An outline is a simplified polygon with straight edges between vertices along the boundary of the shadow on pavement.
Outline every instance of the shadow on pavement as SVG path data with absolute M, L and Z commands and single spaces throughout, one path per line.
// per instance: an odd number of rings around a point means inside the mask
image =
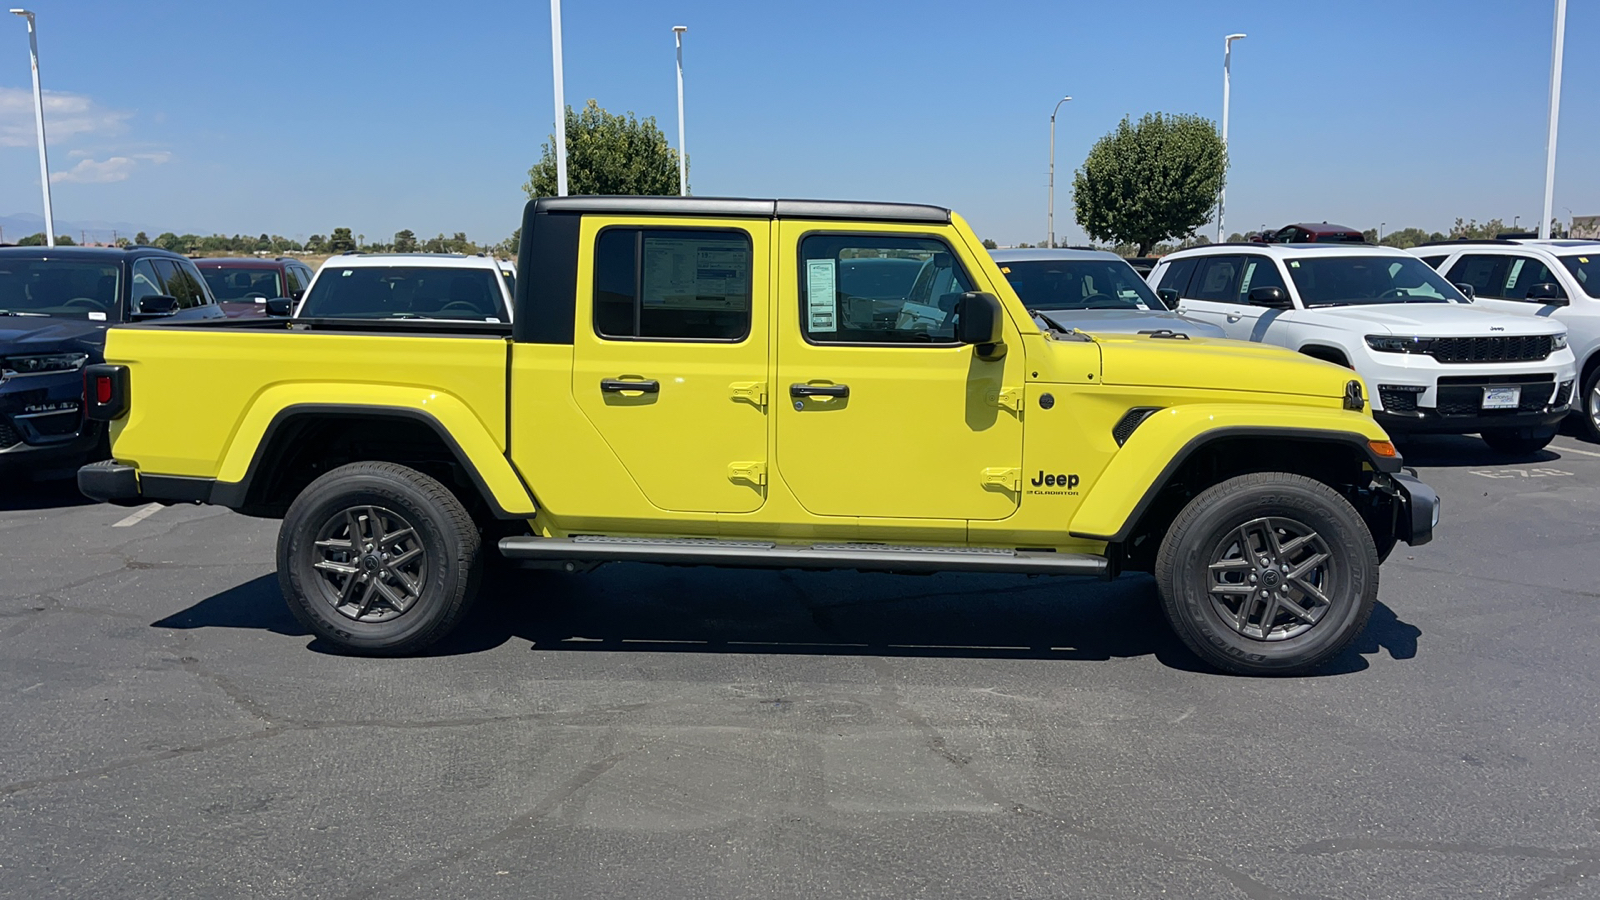
M 0 512 L 40 510 L 88 505 L 96 503 L 79 492 L 75 479 L 56 479 L 37 481 L 28 480 L 25 475 L 13 473 L 8 475 L 0 476 L 5 482 L 4 490 L 0 490 Z
M 1091 660 L 1151 656 L 1172 669 L 1217 675 L 1194 655 L 1168 629 L 1149 576 L 1130 575 L 1109 583 L 1056 577 L 778 572 L 708 568 L 670 568 L 617 564 L 584 574 L 506 570 L 486 577 L 477 605 L 454 633 L 427 652 L 430 657 L 469 654 L 492 650 L 512 640 L 528 641 L 533 652 L 737 653 L 952 658 Z M 295 637 L 308 634 L 286 609 L 274 576 L 266 575 L 220 593 L 152 625 L 167 628 L 257 628 Z M 1366 670 L 1369 656 L 1385 651 L 1395 660 L 1415 657 L 1420 630 L 1379 602 L 1364 636 L 1320 674 L 1344 674 Z M 320 640 L 308 644 L 314 652 L 339 653 Z

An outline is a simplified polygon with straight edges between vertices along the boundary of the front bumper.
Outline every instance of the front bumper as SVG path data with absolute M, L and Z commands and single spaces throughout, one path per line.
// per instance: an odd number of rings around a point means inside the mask
M 97 423 L 85 421 L 82 406 L 83 387 L 81 371 L 75 371 L 11 377 L 0 380 L 0 470 L 38 469 L 80 463 L 95 450 L 102 429 Z
M 1440 415 L 1436 410 L 1420 409 L 1414 413 L 1393 413 L 1382 410 L 1373 411 L 1374 418 L 1391 434 L 1465 434 L 1480 433 L 1485 429 L 1525 429 L 1536 430 L 1555 429 L 1568 414 L 1571 407 L 1564 405 L 1559 407 L 1550 407 L 1537 411 L 1525 411 L 1509 410 L 1502 414 L 1493 413 L 1474 415 Z

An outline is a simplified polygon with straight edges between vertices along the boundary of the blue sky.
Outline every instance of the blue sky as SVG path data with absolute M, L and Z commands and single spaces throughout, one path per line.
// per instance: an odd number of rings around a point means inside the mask
M 1228 230 L 1322 219 L 1355 226 L 1447 228 L 1455 217 L 1537 221 L 1542 203 L 1553 1 L 1324 2 L 1046 2 L 610 2 L 566 0 L 564 15 L 566 101 L 652 116 L 677 140 L 672 24 L 685 24 L 687 135 L 696 194 L 922 201 L 952 206 L 1001 244 L 1040 240 L 1045 230 L 1049 111 L 1063 93 L 1074 96 L 1057 121 L 1057 237 L 1084 239 L 1072 217 L 1070 178 L 1092 144 L 1123 117 L 1153 111 L 1220 117 L 1222 35 L 1248 32 L 1234 47 Z M 160 230 L 311 234 L 345 225 L 373 239 L 403 228 L 498 241 L 518 225 L 525 174 L 552 128 L 548 3 L 298 2 L 37 0 L 57 220 L 121 222 Z M 1555 213 L 1600 214 L 1600 123 L 1593 86 L 1600 81 L 1600 4 L 1578 1 L 1569 7 Z M 0 214 L 40 212 L 25 23 L 0 16 Z

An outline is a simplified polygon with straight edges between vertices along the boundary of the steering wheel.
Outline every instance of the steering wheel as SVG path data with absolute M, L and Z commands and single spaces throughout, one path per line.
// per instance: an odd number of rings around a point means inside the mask
M 62 306 L 66 308 L 79 307 L 90 307 L 98 311 L 104 311 L 106 307 L 103 303 L 93 298 L 85 297 L 74 297 L 64 302 Z
M 1126 303 L 1112 296 L 1102 293 L 1094 293 L 1083 299 L 1083 309 L 1110 309 L 1127 308 Z
M 483 315 L 482 310 L 470 302 L 462 301 L 456 301 L 445 304 L 439 311 L 440 313 L 457 312 L 464 312 L 476 315 Z
M 1392 288 L 1380 294 L 1378 299 L 1396 298 L 1409 296 L 1409 292 L 1405 289 L 1399 288 Z

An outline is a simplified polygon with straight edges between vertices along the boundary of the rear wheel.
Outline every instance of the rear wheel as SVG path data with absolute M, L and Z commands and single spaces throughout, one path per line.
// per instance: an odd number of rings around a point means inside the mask
M 1482 430 L 1481 435 L 1486 444 L 1492 449 L 1498 452 L 1511 455 L 1527 455 L 1543 449 L 1552 441 L 1556 433 L 1556 429 L 1499 428 Z
M 1201 493 L 1175 519 L 1158 552 L 1155 573 L 1165 613 L 1178 636 L 1200 657 L 1220 669 L 1241 674 L 1298 674 L 1316 669 L 1343 651 L 1365 628 L 1378 591 L 1379 554 L 1365 522 L 1343 497 L 1319 481 L 1286 473 L 1261 473 L 1232 478 Z
M 320 637 L 351 652 L 394 655 L 420 651 L 446 635 L 464 615 L 476 591 L 480 566 L 480 535 L 466 510 L 455 496 L 434 478 L 398 464 L 364 462 L 338 467 L 312 482 L 291 504 L 281 526 L 277 554 L 280 587 L 295 617 Z

